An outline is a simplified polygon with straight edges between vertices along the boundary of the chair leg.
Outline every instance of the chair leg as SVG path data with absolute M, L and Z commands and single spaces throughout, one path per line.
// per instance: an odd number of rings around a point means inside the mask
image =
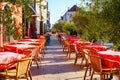
M 15 80 L 19 80 L 19 78 L 17 76 Z
M 112 80 L 113 76 L 113 74 L 110 74 L 110 80 Z
M 37 58 L 35 61 L 38 69 L 39 69 L 39 64 L 37 60 Z
M 38 60 L 41 64 L 41 57 L 37 57 L 39 58 Z
M 66 53 L 66 48 L 64 46 L 63 51 L 63 53 Z
M 89 77 L 91 75 L 92 69 L 90 65 L 88 66 L 90 66 Z
M 94 70 L 93 70 L 91 75 L 90 80 L 94 80 L 93 79 Z
M 76 55 L 76 59 L 75 57 L 74 65 L 76 65 L 78 57 L 77 58 L 77 53 Z
M 42 49 L 42 56 L 44 57 L 45 52 L 43 47 Z
M 35 57 L 34 60 L 36 64 L 38 69 L 39 69 L 39 64 L 37 59 Z
M 65 52 L 65 46 L 63 46 L 63 52 Z
M 71 52 L 69 52 L 69 58 L 70 60 L 70 56 Z
M 70 58 L 71 50 L 69 48 L 68 55 L 69 60 Z
M 27 74 L 25 74 L 26 79 L 29 80 L 28 76 L 28 72 Z
M 68 48 L 67 50 L 66 48 L 66 58 L 68 56 L 69 52 Z
M 30 78 L 30 80 L 32 80 L 31 72 L 29 71 L 28 70 L 28 74 Z
M 104 75 L 100 74 L 100 80 L 105 80 L 104 77 L 105 79 Z
M 82 60 L 80 64 L 80 68 L 82 68 L 83 60 L 84 62 L 84 57 L 82 55 Z
M 88 72 L 89 65 L 87 65 L 87 67 L 85 71 L 84 78 L 84 80 L 86 80 L 87 70 Z

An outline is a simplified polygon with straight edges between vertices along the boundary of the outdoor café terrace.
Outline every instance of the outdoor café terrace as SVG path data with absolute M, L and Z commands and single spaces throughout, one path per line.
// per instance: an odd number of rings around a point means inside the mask
M 120 54 L 119 52 L 111 50 L 111 47 L 107 47 L 103 45 L 98 44 L 94 44 L 90 42 L 82 42 L 82 40 L 81 39 L 74 36 L 69 36 L 69 41 L 67 36 L 65 40 L 65 34 L 63 39 L 63 34 L 60 35 L 62 35 L 61 38 L 57 38 L 55 34 L 51 34 L 51 39 L 49 43 L 45 42 L 46 38 L 42 36 L 43 37 L 39 37 L 39 39 L 23 39 L 20 41 L 12 43 L 6 44 L 5 44 L 3 48 L 4 50 L 1 49 L 0 60 L 0 70 L 1 68 L 0 78 L 3 79 L 4 77 L 10 79 L 4 72 L 7 70 L 4 70 L 6 67 L 2 64 L 4 63 L 5 64 L 13 62 L 16 62 L 16 64 L 15 63 L 7 67 L 9 73 L 9 70 L 14 70 L 17 63 L 18 60 L 19 61 L 28 58 L 32 57 L 33 58 L 29 61 L 33 63 L 30 65 L 28 65 L 30 68 L 27 69 L 28 78 L 31 80 L 90 80 L 90 78 L 92 78 L 91 80 L 105 80 L 112 78 L 112 80 L 119 80 L 118 74 L 119 76 L 119 70 Z M 27 64 L 26 62 L 23 66 L 19 66 L 19 70 L 23 70 L 26 65 L 27 67 Z M 20 80 L 24 80 L 26 76 L 22 76 L 20 79 Z M 86 52 L 90 54 L 89 55 L 85 56 Z M 66 40 L 70 42 L 72 43 L 70 44 L 69 44 Z M 100 72 L 103 75 L 101 76 L 100 77 Z M 96 66 L 94 68 L 94 62 Z M 92 72 L 93 70 L 95 72 L 93 73 Z M 89 61 L 90 58 L 90 62 L 86 62 Z M 86 72 L 87 70 L 87 74 L 85 74 Z M 93 74 L 93 77 L 91 77 L 92 75 Z M 92 50 L 93 48 L 94 50 L 94 51 Z M 104 64 L 104 69 L 103 67 Z M 93 55 L 94 53 L 94 57 Z M 90 73 L 91 70 L 91 74 Z

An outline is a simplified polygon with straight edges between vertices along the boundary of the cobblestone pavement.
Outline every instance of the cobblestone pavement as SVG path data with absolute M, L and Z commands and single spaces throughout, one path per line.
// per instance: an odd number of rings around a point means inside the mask
M 50 43 L 47 45 L 47 49 L 45 51 L 45 55 L 43 59 L 42 57 L 42 62 L 40 64 L 40 69 L 37 69 L 36 66 L 33 65 L 31 71 L 33 79 L 34 80 L 83 80 L 84 73 L 85 69 L 80 69 L 79 63 L 78 65 L 73 65 L 74 61 L 74 56 L 76 55 L 72 54 L 72 58 L 70 59 L 69 60 L 63 52 L 62 53 L 62 48 L 61 44 L 57 41 L 55 35 L 53 35 L 52 34 L 51 39 Z M 98 79 L 99 75 L 94 75 L 94 80 L 100 80 Z M 88 79 L 85 80 L 89 80 L 89 77 L 89 76 L 87 76 Z

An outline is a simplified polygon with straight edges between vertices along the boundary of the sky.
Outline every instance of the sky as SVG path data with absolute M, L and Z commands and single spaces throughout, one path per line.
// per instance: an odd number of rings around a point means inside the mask
M 80 4 L 80 0 L 47 0 L 48 4 L 48 9 L 50 12 L 50 20 L 51 26 L 57 22 L 61 17 L 62 16 L 63 16 L 68 9 L 69 8 L 70 8 L 74 5 L 75 5 L 79 6 Z

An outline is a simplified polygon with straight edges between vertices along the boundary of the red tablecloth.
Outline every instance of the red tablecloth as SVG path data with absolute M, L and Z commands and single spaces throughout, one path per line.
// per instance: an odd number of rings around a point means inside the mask
M 13 45 L 4 45 L 4 48 L 6 48 L 10 50 L 12 52 L 23 53 L 23 51 L 24 49 L 32 47 L 32 48 L 37 46 L 33 45 L 29 45 L 23 44 L 15 44 Z
M 6 62 L 6 64 L 13 61 L 18 60 L 25 57 L 26 56 L 22 54 L 18 54 L 13 52 L 0 52 L 0 64 L 5 64 Z M 4 67 L 3 65 L 0 65 L 0 70 L 5 68 Z
M 101 51 L 106 51 L 107 49 L 107 47 L 106 46 L 96 45 L 84 45 L 85 48 L 90 49 L 95 49 Z
M 35 44 L 33 43 L 38 44 L 39 44 L 39 42 L 35 42 L 31 41 L 33 42 L 29 41 L 20 41 L 16 43 L 19 44 Z
M 120 52 L 116 51 L 109 50 L 105 51 L 101 51 L 97 52 L 97 55 L 101 57 L 113 60 L 118 61 L 120 62 Z M 111 66 L 111 62 L 105 61 L 102 63 L 106 66 L 110 67 Z M 117 64 L 116 62 L 114 65 L 115 67 L 119 65 Z
M 72 38 L 71 37 L 70 42 L 73 43 L 76 41 L 80 41 L 82 39 L 76 38 Z
M 44 39 L 24 39 L 21 41 L 27 41 L 38 42 L 42 41 Z
M 93 44 L 91 42 L 87 42 L 79 41 L 74 41 L 74 44 L 79 45 L 85 46 L 83 45 L 88 45 Z

